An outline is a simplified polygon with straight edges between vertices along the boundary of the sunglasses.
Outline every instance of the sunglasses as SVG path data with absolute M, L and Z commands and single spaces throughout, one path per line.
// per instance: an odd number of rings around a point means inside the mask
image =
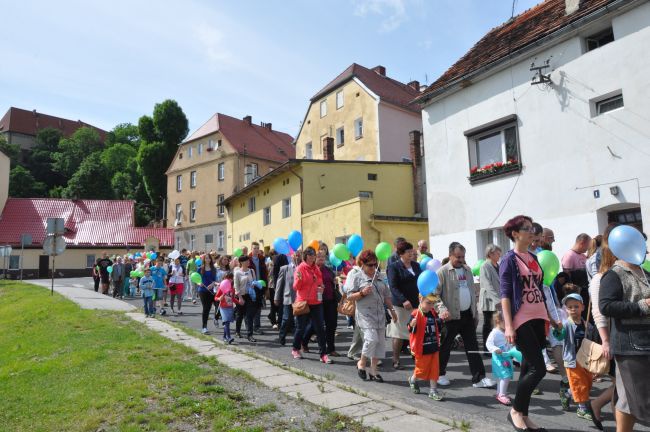
M 373 263 L 366 263 L 365 265 L 368 267 L 377 267 L 378 264 L 375 262 Z

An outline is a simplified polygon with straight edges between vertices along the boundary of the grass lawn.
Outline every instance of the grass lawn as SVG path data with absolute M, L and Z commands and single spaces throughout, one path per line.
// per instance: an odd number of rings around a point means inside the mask
M 250 394 L 241 384 L 246 378 L 210 359 L 198 355 L 188 348 L 172 343 L 119 313 L 84 310 L 57 294 L 51 297 L 48 291 L 33 285 L 2 281 L 0 285 L 0 325 L 4 330 L 0 335 L 0 431 L 60 431 L 211 430 L 218 431 L 303 429 L 288 423 L 274 403 L 252 404 Z M 316 428 L 322 430 L 332 427 L 332 415 L 319 413 L 323 417 Z M 252 390 L 259 384 L 249 381 Z

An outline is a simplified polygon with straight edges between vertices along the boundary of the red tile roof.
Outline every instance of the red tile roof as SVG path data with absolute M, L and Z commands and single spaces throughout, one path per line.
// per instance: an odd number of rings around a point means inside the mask
M 381 100 L 415 112 L 420 112 L 420 107 L 412 101 L 420 94 L 419 90 L 386 76 L 358 64 L 353 63 L 339 75 L 311 98 L 312 102 L 316 101 L 337 88 L 355 77 L 359 79 L 363 84 L 380 97 Z
M 295 148 L 293 144 L 294 139 L 288 134 L 255 124 L 220 113 L 216 113 L 204 124 L 183 142 L 189 142 L 217 132 L 221 133 L 235 149 L 238 153 L 278 162 L 282 162 L 295 157 Z
M 75 121 L 37 112 L 36 110 L 30 111 L 13 107 L 11 107 L 0 120 L 0 132 L 14 132 L 32 136 L 36 136 L 38 131 L 45 128 L 50 127 L 58 129 L 62 131 L 64 137 L 69 137 L 78 129 L 85 126 L 95 129 L 99 134 L 103 142 L 106 136 L 107 132 L 89 124 L 82 122 L 81 120 Z
M 432 84 L 427 89 L 417 100 L 422 101 L 432 94 L 440 92 L 448 85 L 452 85 L 484 67 L 503 59 L 512 53 L 527 47 L 545 37 L 567 26 L 616 0 L 581 0 L 579 9 L 570 15 L 566 15 L 565 0 L 547 0 L 528 10 L 489 32 L 480 40 L 460 59 Z
M 68 246 L 142 246 L 147 238 L 151 236 L 158 238 L 162 247 L 171 247 L 174 243 L 174 230 L 164 228 L 137 228 L 133 226 L 134 214 L 134 202 L 123 200 L 75 200 L 44 198 L 9 198 L 0 217 L 0 244 L 19 245 L 22 232 L 32 234 L 33 245 L 37 246 L 42 245 L 46 235 L 47 217 L 64 218 L 66 231 L 64 237 Z

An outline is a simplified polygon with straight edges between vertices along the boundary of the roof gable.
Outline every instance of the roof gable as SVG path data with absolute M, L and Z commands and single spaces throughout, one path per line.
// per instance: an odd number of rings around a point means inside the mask
M 50 127 L 58 129 L 62 131 L 64 137 L 69 137 L 77 130 L 82 127 L 88 127 L 96 130 L 99 134 L 102 141 L 105 140 L 107 132 L 101 129 L 80 120 L 76 121 L 37 112 L 36 110 L 30 111 L 14 107 L 10 107 L 0 121 L 0 132 L 14 132 L 32 136 L 36 136 L 39 130 Z

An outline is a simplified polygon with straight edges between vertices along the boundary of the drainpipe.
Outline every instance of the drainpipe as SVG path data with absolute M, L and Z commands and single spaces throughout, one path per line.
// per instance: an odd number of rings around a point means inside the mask
M 303 226 L 304 204 L 304 183 L 303 178 L 291 169 L 288 171 L 299 179 L 300 189 L 300 231 L 302 235 L 303 233 Z M 303 244 L 305 239 L 303 234 Z

